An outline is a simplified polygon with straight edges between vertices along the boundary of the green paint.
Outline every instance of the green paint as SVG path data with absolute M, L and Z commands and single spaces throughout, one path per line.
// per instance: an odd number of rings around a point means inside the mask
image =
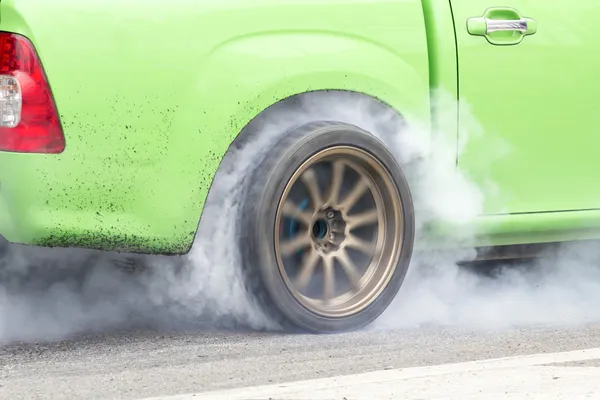
M 428 120 L 428 74 L 427 49 L 420 1 L 379 2 L 326 0 L 317 1 L 241 0 L 152 2 L 133 0 L 106 3 L 95 0 L 3 0 L 1 29 L 22 34 L 33 40 L 49 78 L 65 130 L 67 147 L 61 155 L 0 154 L 0 233 L 16 243 L 72 245 L 105 249 L 120 247 L 147 252 L 185 252 L 191 246 L 210 184 L 221 159 L 233 139 L 252 118 L 277 101 L 299 93 L 323 89 L 342 89 L 370 94 L 405 112 L 409 119 Z
M 468 104 L 483 129 L 458 156 L 458 167 L 480 185 L 486 194 L 486 213 L 476 224 L 477 232 L 489 242 L 500 244 L 543 241 L 553 237 L 597 237 L 600 220 L 581 210 L 600 208 L 600 185 L 596 184 L 600 138 L 593 129 L 600 124 L 600 114 L 593 109 L 600 101 L 596 74 L 600 67 L 600 35 L 595 23 L 600 15 L 594 0 L 580 0 L 575 5 L 556 0 L 539 2 L 512 0 L 500 10 L 495 3 L 470 0 L 437 1 L 433 0 L 312 0 L 242 0 L 149 2 L 145 0 L 110 2 L 95 0 L 2 0 L 0 29 L 23 34 L 34 42 L 49 78 L 65 130 L 67 147 L 61 155 L 35 155 L 0 153 L 0 233 L 12 242 L 54 246 L 69 246 L 154 253 L 185 253 L 191 246 L 212 179 L 229 145 L 247 123 L 267 107 L 294 94 L 331 89 L 355 91 L 383 100 L 405 116 L 409 123 L 431 121 L 434 133 L 443 134 L 448 142 L 459 144 L 468 130 L 458 106 L 441 114 L 424 100 L 437 88 Z M 499 33 L 486 35 L 481 18 L 509 18 L 521 16 L 530 17 L 527 35 Z M 488 187 L 486 177 L 490 177 L 500 186 Z

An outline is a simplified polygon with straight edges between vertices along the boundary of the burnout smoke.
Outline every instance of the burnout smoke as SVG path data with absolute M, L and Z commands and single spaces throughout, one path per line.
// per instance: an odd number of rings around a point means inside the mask
M 456 245 L 471 237 L 472 221 L 482 212 L 483 197 L 478 188 L 456 170 L 456 144 L 444 130 L 444 121 L 456 120 L 454 100 L 439 94 L 434 95 L 434 110 L 441 121 L 431 141 L 427 125 L 406 127 L 395 113 L 362 101 L 358 97 L 331 92 L 322 92 L 306 101 L 292 100 L 275 109 L 268 119 L 256 119 L 249 128 L 261 133 L 232 146 L 222 163 L 207 200 L 194 246 L 190 254 L 180 258 L 150 257 L 149 269 L 131 275 L 110 267 L 103 257 L 95 258 L 87 251 L 14 248 L 0 260 L 0 341 L 60 339 L 76 333 L 136 326 L 172 327 L 176 323 L 188 323 L 203 327 L 223 327 L 242 326 L 257 329 L 278 329 L 277 325 L 261 312 L 244 288 L 240 267 L 240 255 L 235 247 L 240 206 L 244 184 L 258 157 L 290 127 L 316 120 L 339 120 L 356 125 L 373 133 L 387 145 L 405 168 L 414 198 L 417 217 L 417 248 L 427 248 L 430 239 L 427 228 L 430 222 L 438 220 L 451 223 L 456 227 Z M 417 252 L 400 295 L 372 329 L 417 327 L 425 324 L 478 327 L 503 327 L 533 323 L 576 323 L 600 320 L 600 313 L 594 305 L 600 302 L 600 276 L 590 247 L 583 244 L 555 253 L 552 263 L 543 261 L 527 269 L 502 268 L 491 278 L 458 267 L 457 262 L 474 256 L 474 249 L 446 252 Z M 467 140 L 477 137 L 482 131 L 465 106 L 461 104 L 461 126 L 459 152 L 463 149 Z M 496 157 L 502 157 L 511 150 L 498 138 Z M 486 190 L 494 189 L 493 181 L 488 181 Z
M 102 330 L 125 326 L 130 322 L 129 317 L 143 309 L 141 287 L 126 274 L 109 267 L 107 263 L 101 259 L 96 259 L 89 252 L 72 250 L 55 252 L 47 249 L 13 247 L 0 260 L 0 344 L 13 341 L 54 340 L 61 339 L 73 333 Z
M 600 299 L 600 269 L 598 263 L 600 252 L 595 244 L 582 243 L 561 246 L 556 250 L 541 254 L 541 259 L 523 264 L 498 264 L 486 275 L 464 268 L 460 268 L 452 257 L 429 260 L 426 268 L 414 268 L 400 294 L 372 329 L 413 328 L 427 325 L 481 329 L 504 329 L 537 325 L 554 326 L 574 325 L 600 322 L 600 311 L 597 306 Z

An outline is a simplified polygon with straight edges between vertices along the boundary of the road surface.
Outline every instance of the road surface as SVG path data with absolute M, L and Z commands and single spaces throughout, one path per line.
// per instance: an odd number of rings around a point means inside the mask
M 481 331 L 436 328 L 362 332 L 330 336 L 292 335 L 240 332 L 187 332 L 127 331 L 85 336 L 66 341 L 42 344 L 13 344 L 0 348 L 0 399 L 140 399 L 155 398 L 167 400 L 202 399 L 338 399 L 443 398 L 494 398 L 493 394 L 524 393 L 537 398 L 583 398 L 592 393 L 600 397 L 600 349 L 600 325 L 561 328 L 533 327 L 521 330 Z M 468 361 L 558 352 L 551 355 L 510 359 L 499 362 L 470 363 Z

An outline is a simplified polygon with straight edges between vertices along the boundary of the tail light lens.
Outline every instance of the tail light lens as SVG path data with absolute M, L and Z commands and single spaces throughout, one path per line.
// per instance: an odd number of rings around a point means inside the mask
M 4 32 L 0 32 L 0 151 L 27 153 L 61 153 L 65 147 L 65 139 L 51 90 L 42 66 L 33 44 L 23 36 Z

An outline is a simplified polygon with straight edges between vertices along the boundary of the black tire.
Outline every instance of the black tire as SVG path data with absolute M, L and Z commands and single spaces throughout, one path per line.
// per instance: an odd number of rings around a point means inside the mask
M 412 255 L 415 230 L 415 220 L 411 194 L 404 174 L 396 159 L 381 141 L 369 133 L 355 126 L 344 123 L 327 121 L 310 123 L 293 129 L 280 136 L 280 140 L 269 149 L 247 181 L 248 185 L 242 198 L 239 244 L 243 269 L 247 278 L 247 287 L 259 301 L 267 314 L 287 328 L 296 328 L 306 332 L 319 333 L 334 333 L 359 329 L 373 322 L 390 304 L 398 292 L 404 280 Z M 306 307 L 291 294 L 279 269 L 275 249 L 275 225 L 278 203 L 290 179 L 302 163 L 321 150 L 342 145 L 358 148 L 377 159 L 385 168 L 396 188 L 402 204 L 403 234 L 395 268 L 378 296 L 363 309 L 351 315 L 333 318 L 317 314 Z

